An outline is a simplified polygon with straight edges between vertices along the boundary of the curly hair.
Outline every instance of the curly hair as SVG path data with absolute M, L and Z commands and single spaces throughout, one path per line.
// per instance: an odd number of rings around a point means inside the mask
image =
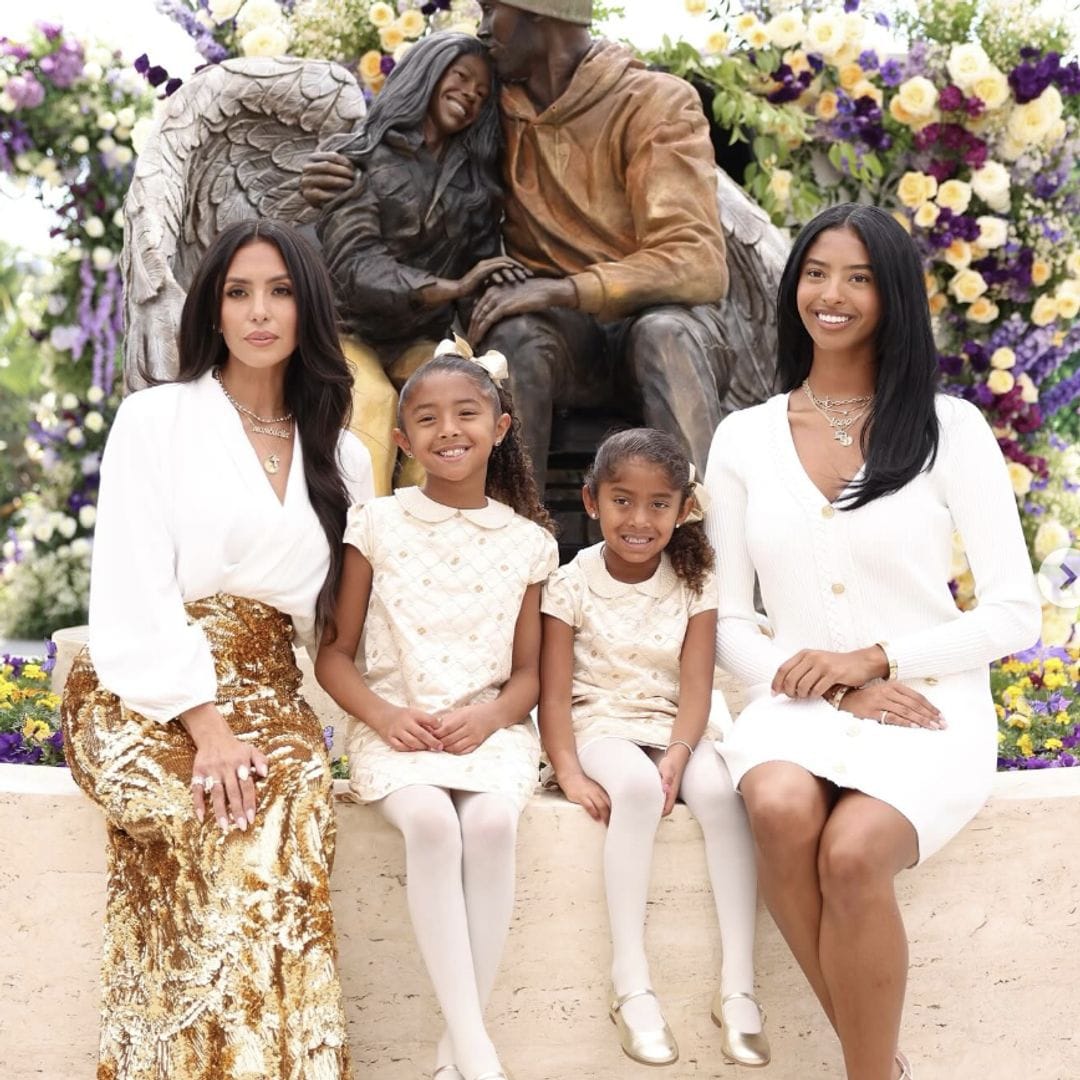
M 679 442 L 671 435 L 653 428 L 631 428 L 607 436 L 598 448 L 594 461 L 587 471 L 584 482 L 593 498 L 597 497 L 600 484 L 614 480 L 621 465 L 631 460 L 642 461 L 663 469 L 672 488 L 681 492 L 680 512 L 694 493 L 691 465 Z M 703 522 L 685 522 L 676 529 L 665 549 L 677 576 L 685 582 L 695 594 L 701 595 L 707 574 L 715 568 L 715 553 L 706 535 Z
M 518 514 L 536 523 L 554 535 L 556 531 L 555 524 L 539 496 L 533 473 L 532 464 L 521 433 L 520 421 L 514 412 L 512 398 L 508 390 L 497 385 L 479 364 L 456 353 L 446 353 L 430 360 L 415 371 L 401 388 L 398 404 L 397 425 L 401 428 L 404 408 L 416 389 L 429 375 L 440 372 L 461 374 L 469 379 L 489 400 L 496 417 L 504 413 L 511 417 L 511 425 L 501 443 L 493 448 L 487 467 L 485 493 L 488 497 L 508 505 Z

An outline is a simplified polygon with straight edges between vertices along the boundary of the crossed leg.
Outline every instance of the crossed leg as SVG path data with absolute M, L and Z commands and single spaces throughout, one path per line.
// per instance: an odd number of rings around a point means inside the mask
M 769 909 L 841 1041 L 848 1080 L 893 1080 L 898 1074 L 895 1058 L 907 970 L 907 942 L 894 891 L 895 874 L 918 860 L 917 838 L 911 823 L 891 806 L 859 792 L 838 790 L 800 767 L 786 762 L 768 762 L 748 771 L 741 784 L 757 849 L 759 886 Z

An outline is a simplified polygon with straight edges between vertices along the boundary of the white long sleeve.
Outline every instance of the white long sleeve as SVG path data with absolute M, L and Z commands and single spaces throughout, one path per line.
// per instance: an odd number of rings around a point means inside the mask
M 124 401 L 112 426 L 104 456 L 92 566 L 90 606 L 90 654 L 102 684 L 130 708 L 156 721 L 167 722 L 186 709 L 215 699 L 217 686 L 213 660 L 203 631 L 188 622 L 183 604 L 220 592 L 264 602 L 290 616 L 300 641 L 313 640 L 315 604 L 329 565 L 329 543 L 308 498 L 301 443 L 295 441 L 284 501 L 278 500 L 236 413 L 209 374 L 192 383 L 163 385 L 140 391 Z M 337 453 L 350 500 L 361 503 L 372 496 L 370 459 L 361 443 L 343 431 Z
M 850 512 L 830 504 L 810 480 L 798 457 L 787 416 L 787 396 L 783 395 L 729 417 L 717 428 L 705 478 L 713 500 L 706 526 L 717 551 L 719 587 L 717 663 L 752 685 L 770 682 L 778 666 L 801 648 L 849 651 L 884 641 L 901 678 L 932 678 L 982 668 L 999 657 L 1034 644 L 1040 628 L 1040 608 L 1008 475 L 992 433 L 974 405 L 939 394 L 936 405 L 941 428 L 941 447 L 935 463 L 898 491 Z M 961 532 L 975 579 L 978 608 L 965 614 L 957 609 L 949 590 L 952 535 Z M 762 636 L 754 603 L 755 573 L 774 640 Z
M 747 494 L 744 481 L 735 466 L 737 454 L 734 437 L 739 421 L 734 413 L 719 425 L 712 441 L 704 481 L 710 497 L 710 510 L 705 520 L 706 531 L 716 553 L 719 593 L 716 662 L 723 668 L 750 685 L 771 681 L 780 665 L 789 657 L 762 632 L 762 620 L 754 608 L 755 571 L 746 543 Z

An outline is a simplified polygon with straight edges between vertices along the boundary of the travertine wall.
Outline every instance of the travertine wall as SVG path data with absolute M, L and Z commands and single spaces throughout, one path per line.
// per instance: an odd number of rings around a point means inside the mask
M 1080 1036 L 1074 1018 L 1080 983 L 1076 952 L 1080 915 L 1080 769 L 999 778 L 999 793 L 971 826 L 941 854 L 901 880 L 901 896 L 911 939 L 911 979 L 903 1039 L 921 1080 L 1073 1080 L 1080 1076 Z M 719 1060 L 719 1035 L 707 1017 L 719 949 L 698 830 L 682 806 L 660 827 L 648 929 L 655 985 L 682 1048 L 681 1061 L 663 1072 L 636 1065 L 621 1055 L 606 1011 L 608 944 L 599 868 L 602 828 L 556 796 L 544 795 L 531 802 L 521 823 L 518 910 L 492 1007 L 490 1029 L 515 1080 L 734 1077 L 740 1070 Z M 104 894 L 101 816 L 62 771 L 0 765 L 0 922 L 4 937 L 0 955 L 0 1076 L 5 1080 L 78 1080 L 92 1076 L 96 1031 L 98 949 Z M 370 808 L 341 803 L 339 856 L 334 878 L 342 967 L 358 1080 L 418 1080 L 428 1075 L 439 1018 L 412 940 L 404 899 L 401 839 Z M 759 920 L 759 993 L 768 1009 L 775 1063 L 761 1075 L 783 1080 L 836 1080 L 843 1075 L 836 1045 L 766 913 Z

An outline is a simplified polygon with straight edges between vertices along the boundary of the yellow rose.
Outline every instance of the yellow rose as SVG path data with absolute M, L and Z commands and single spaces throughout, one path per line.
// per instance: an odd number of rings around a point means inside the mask
M 838 79 L 840 84 L 843 89 L 850 92 L 858 83 L 864 79 L 864 72 L 858 63 L 847 64 L 838 71 Z
M 987 283 L 979 272 L 971 269 L 962 269 L 950 280 L 948 288 L 959 302 L 970 304 L 985 293 L 987 288 Z
M 381 69 L 382 53 L 377 50 L 370 50 L 361 57 L 359 64 L 359 71 L 362 78 L 365 82 L 369 84 L 375 79 L 382 75 Z
M 704 51 L 708 54 L 716 55 L 727 51 L 730 44 L 730 38 L 728 34 L 720 29 L 709 34 L 704 45 Z
M 737 17 L 734 23 L 734 27 L 737 32 L 744 36 L 761 24 L 756 15 L 751 13 L 744 13 Z M 706 5 L 702 4 L 701 10 L 704 11 Z
M 1050 132 L 1062 115 L 1063 104 L 1060 94 L 1054 86 L 1048 86 L 1038 98 L 1014 107 L 1009 116 L 1007 132 L 1021 147 L 1040 143 Z
M 967 308 L 966 315 L 968 320 L 981 324 L 990 324 L 998 319 L 1000 312 L 997 305 L 984 296 L 978 298 Z M 969 271 L 961 271 L 966 274 Z
M 1068 273 L 1073 277 L 1080 278 L 1080 250 L 1074 250 L 1067 256 L 1065 265 Z
M 412 8 L 402 13 L 398 20 L 398 24 L 406 38 L 415 39 L 422 35 L 425 29 L 425 18 L 418 9 Z
M 938 292 L 929 299 L 929 308 L 931 316 L 938 316 L 948 307 L 948 300 L 944 293 Z
M 1026 373 L 1021 373 L 1016 379 L 1016 384 L 1019 388 L 1021 392 L 1021 400 L 1026 403 L 1033 404 L 1037 402 L 1039 398 L 1038 390 L 1030 378 Z
M 781 12 L 774 16 L 764 25 L 772 45 L 782 49 L 788 49 L 800 43 L 806 28 L 800 10 L 789 10 Z
M 746 36 L 747 43 L 755 50 L 760 50 L 770 46 L 770 41 L 768 33 L 764 26 L 759 25 L 750 30 Z
M 378 76 L 366 81 L 368 86 L 373 94 L 378 94 L 384 86 L 387 77 L 380 72 Z
M 1032 283 L 1037 287 L 1045 284 L 1050 278 L 1052 271 L 1051 267 L 1045 260 L 1037 259 L 1033 263 L 1031 269 L 1031 275 Z
M 1059 295 L 1055 299 L 1058 316 L 1064 319 L 1069 320 L 1075 319 L 1080 311 L 1080 296 L 1076 295 Z
M 1043 295 L 1036 300 L 1031 312 L 1031 320 L 1033 324 L 1040 327 L 1050 325 L 1058 316 L 1058 301 L 1051 296 Z
M 934 177 L 918 171 L 908 171 L 901 177 L 897 190 L 897 196 L 901 203 L 909 208 L 914 209 L 920 206 L 937 193 L 937 182 Z
M 883 101 L 883 93 L 880 87 L 875 85 L 867 79 L 863 79 L 851 89 L 851 97 L 856 100 L 863 97 L 871 98 L 880 108 Z
M 992 209 L 999 213 L 1007 213 L 1010 207 L 1010 194 L 1011 176 L 1009 172 L 999 161 L 988 161 L 972 173 L 970 182 L 973 193 L 982 200 Z
M 845 45 L 845 31 L 842 16 L 836 13 L 826 12 L 816 12 L 810 16 L 807 25 L 807 31 L 802 43 L 808 52 L 816 53 L 828 60 L 832 57 Z
M 266 56 L 273 57 L 286 55 L 288 47 L 288 36 L 286 27 L 284 23 L 260 25 L 244 34 L 240 43 L 242 54 L 246 56 Z
M 940 214 L 940 209 L 932 202 L 926 202 L 919 207 L 914 216 L 914 222 L 918 227 L 926 229 L 932 228 L 936 222 Z
M 936 275 L 928 271 L 924 271 L 924 284 L 927 297 L 932 297 L 940 291 L 940 287 Z
M 783 62 L 787 64 L 794 74 L 798 75 L 805 71 L 810 70 L 810 65 L 806 53 L 800 49 L 793 49 L 784 53 L 782 57 Z
M 993 369 L 1004 370 L 1010 369 L 1015 365 L 1016 359 L 1014 351 L 1010 348 L 1003 346 L 995 350 L 990 359 L 990 364 Z
M 1007 463 L 1007 468 L 1014 492 L 1018 496 L 1022 497 L 1030 492 L 1033 479 L 1033 474 L 1026 466 L 1019 462 L 1011 461 Z
M 907 80 L 899 86 L 896 99 L 910 116 L 917 118 L 927 117 L 931 115 L 937 103 L 938 93 L 936 88 L 930 80 L 922 76 L 916 76 Z
M 889 107 L 889 111 L 891 116 L 900 123 L 907 126 L 911 126 L 916 123 L 916 117 L 906 110 L 897 96 L 895 96 L 890 100 Z
M 1008 371 L 997 369 L 991 371 L 987 379 L 987 386 L 994 394 L 999 395 L 1005 394 L 1012 390 L 1015 384 L 1014 376 Z
M 787 204 L 790 198 L 793 175 L 788 169 L 775 169 L 772 173 L 769 181 L 768 190 L 778 202 L 783 205 Z
M 830 63 L 837 69 L 851 63 L 855 62 L 860 54 L 858 46 L 846 41 L 830 58 Z
M 909 234 L 912 232 L 911 223 L 907 215 L 900 211 L 896 210 L 891 212 L 894 218 L 905 230 Z
M 1010 88 L 1006 76 L 998 69 L 994 67 L 986 74 L 977 79 L 971 87 L 971 92 L 984 103 L 987 109 L 991 111 L 999 108 L 1008 101 L 1010 94 Z
M 867 22 L 858 12 L 849 12 L 844 15 L 843 19 L 845 44 L 855 46 L 861 43 L 866 33 L 867 27 Z
M 389 26 L 395 21 L 395 14 L 394 10 L 389 3 L 379 0 L 373 3 L 369 11 L 369 20 L 376 27 L 381 29 Z
M 950 210 L 957 214 L 963 214 L 967 209 L 970 203 L 972 195 L 972 188 L 967 182 L 951 179 L 940 185 L 937 192 L 936 201 L 941 208 Z
M 815 110 L 817 116 L 823 120 L 831 120 L 837 115 L 838 105 L 838 99 L 836 94 L 831 91 L 825 91 L 821 96 L 816 103 Z
M 1080 299 L 1080 281 L 1073 279 L 1068 279 L 1059 283 L 1056 290 L 1056 299 L 1071 298 Z
M 971 245 L 963 239 L 956 239 L 946 248 L 943 256 L 945 261 L 955 269 L 961 270 L 969 266 L 972 260 Z
M 396 24 L 392 24 L 379 30 L 379 34 L 380 42 L 384 51 L 391 53 L 401 45 L 405 39 L 404 34 L 400 26 Z

